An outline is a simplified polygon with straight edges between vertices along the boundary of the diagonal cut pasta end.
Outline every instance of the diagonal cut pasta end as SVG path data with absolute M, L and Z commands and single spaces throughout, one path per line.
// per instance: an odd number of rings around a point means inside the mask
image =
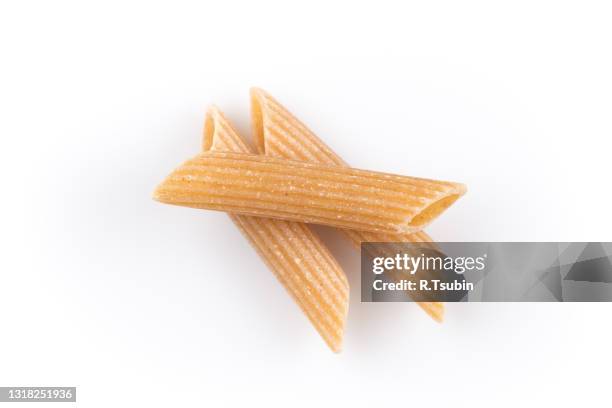
M 264 130 L 264 113 L 268 110 L 263 106 L 268 95 L 265 91 L 256 87 L 250 88 L 251 110 L 251 118 L 253 133 L 253 138 L 257 151 L 261 154 L 265 154 L 266 150 L 266 140 Z
M 432 199 L 431 202 L 426 204 L 423 209 L 414 216 L 406 220 L 405 228 L 402 232 L 412 232 L 420 230 L 429 224 L 453 204 L 458 199 L 466 193 L 467 189 L 466 185 L 459 183 L 447 183 L 451 184 L 450 188 L 441 195 L 441 197 Z
M 444 303 L 440 302 L 417 302 L 420 307 L 434 320 L 439 323 L 443 322 L 445 310 Z
M 220 151 L 246 153 L 252 153 L 253 150 L 239 134 L 237 130 L 232 126 L 230 122 L 225 116 L 220 109 L 213 105 L 207 111 L 204 126 L 204 131 L 202 141 L 202 151 Z
M 304 124 L 268 93 L 257 87 L 250 89 L 251 103 L 252 130 L 256 147 L 259 153 L 284 158 L 328 165 L 349 166 L 340 157 Z
M 181 170 L 183 167 L 188 165 L 190 161 L 187 161 L 169 174 L 156 188 L 153 193 L 153 200 L 166 204 L 175 205 L 182 205 L 181 200 L 177 200 L 176 194 L 174 194 L 174 189 L 179 188 L 184 191 L 189 191 L 189 177 L 177 177 L 177 172 Z

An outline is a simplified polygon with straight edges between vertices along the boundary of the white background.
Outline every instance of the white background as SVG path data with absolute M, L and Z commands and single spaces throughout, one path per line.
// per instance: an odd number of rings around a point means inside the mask
M 611 304 L 450 304 L 444 325 L 436 324 L 413 304 L 360 304 L 358 254 L 329 229 L 322 233 L 350 277 L 352 297 L 343 353 L 333 354 L 224 214 L 167 206 L 151 201 L 153 188 L 176 165 L 199 150 L 205 108 L 215 102 L 245 135 L 249 135 L 248 88 L 256 84 L 270 91 L 353 166 L 468 183 L 469 192 L 427 230 L 436 240 L 565 241 L 612 241 L 610 165 L 612 96 L 611 9 L 605 1 L 423 2 L 392 6 L 384 2 L 243 2 L 122 2 L 4 1 L 0 7 L 0 168 L 2 176 L 0 223 L 0 385 L 77 386 L 79 406 L 317 406 L 341 403 L 356 406 L 496 406 L 609 404 Z

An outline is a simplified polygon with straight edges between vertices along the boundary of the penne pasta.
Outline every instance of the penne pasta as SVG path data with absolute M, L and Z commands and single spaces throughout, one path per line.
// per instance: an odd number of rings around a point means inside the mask
M 307 127 L 271 96 L 261 89 L 253 88 L 251 92 L 251 109 L 254 138 L 259 152 L 267 155 L 289 159 L 345 167 L 349 167 L 342 159 Z M 354 246 L 360 247 L 362 242 L 432 242 L 431 238 L 424 232 L 394 234 L 354 230 L 343 230 Z M 440 302 L 418 302 L 419 306 L 425 310 L 435 321 L 442 321 L 444 313 L 444 304 Z
M 248 240 L 304 313 L 330 348 L 338 353 L 341 349 L 349 302 L 349 287 L 347 279 L 342 269 L 322 242 L 305 224 L 243 215 L 229 214 L 232 220 Z M 217 108 L 213 107 L 207 112 L 203 142 L 203 151 L 250 153 L 251 149 L 231 126 L 229 122 Z
M 161 202 L 183 206 L 309 223 L 316 223 L 345 228 L 377 232 L 413 232 L 421 229 L 448 207 L 466 191 L 463 184 L 402 176 L 357 169 L 308 163 L 252 154 L 208 151 L 201 153 L 178 168 L 155 191 L 155 198 Z

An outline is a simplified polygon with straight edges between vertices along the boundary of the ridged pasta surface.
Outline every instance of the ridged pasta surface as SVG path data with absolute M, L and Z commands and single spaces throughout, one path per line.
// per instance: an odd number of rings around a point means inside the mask
M 257 149 L 262 154 L 296 160 L 302 160 L 315 163 L 348 167 L 347 163 L 308 128 L 282 105 L 266 92 L 260 89 L 255 88 L 251 90 L 252 124 Z M 424 231 L 419 231 L 415 233 L 384 233 L 354 230 L 344 230 L 345 234 L 356 247 L 360 247 L 362 242 L 433 242 L 430 236 Z M 442 321 L 444 313 L 444 304 L 440 302 L 417 302 L 435 321 Z
M 202 153 L 180 166 L 159 186 L 155 194 L 156 199 L 164 203 L 250 215 L 326 225 L 375 232 L 413 232 L 419 230 L 453 203 L 466 190 L 462 184 L 410 177 L 357 169 L 315 164 L 250 154 L 208 151 Z
M 344 330 L 349 304 L 349 287 L 345 274 L 324 244 L 308 227 L 301 223 L 249 216 L 228 214 L 233 221 L 298 305 L 324 340 L 333 351 L 337 352 L 341 350 Z M 211 108 L 207 114 L 203 143 L 203 151 L 250 153 L 251 149 L 231 126 L 229 122 L 217 108 Z

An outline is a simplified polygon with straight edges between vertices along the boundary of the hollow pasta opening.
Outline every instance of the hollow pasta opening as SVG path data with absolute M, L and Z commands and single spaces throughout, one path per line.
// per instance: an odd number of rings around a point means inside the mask
M 420 227 L 424 226 L 430 222 L 434 219 L 455 202 L 460 196 L 459 194 L 453 194 L 436 201 L 431 204 L 422 211 L 409 222 L 409 226 L 416 227 Z
M 202 147 L 203 151 L 208 151 L 212 149 L 213 142 L 215 131 L 215 120 L 212 113 L 209 111 L 206 115 L 204 127 L 204 131 L 202 143 Z
M 263 124 L 263 117 L 261 103 L 260 99 L 257 94 L 257 90 L 253 89 L 251 92 L 251 108 L 253 139 L 256 147 L 259 153 L 264 154 L 265 152 L 264 127 Z

